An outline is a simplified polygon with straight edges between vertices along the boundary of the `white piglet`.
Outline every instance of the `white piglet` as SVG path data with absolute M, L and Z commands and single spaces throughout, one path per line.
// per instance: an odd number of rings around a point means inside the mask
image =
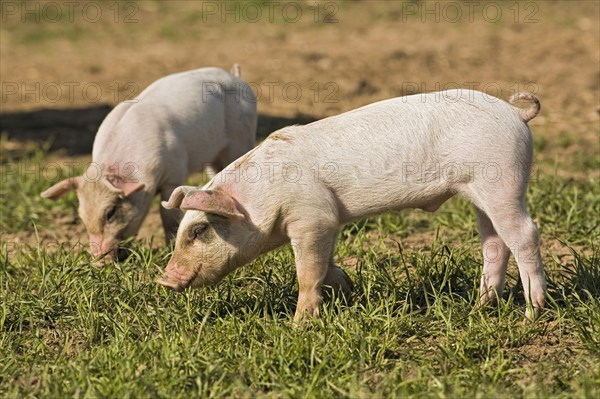
M 93 145 L 92 162 L 83 175 L 61 181 L 42 193 L 41 197 L 56 200 L 70 190 L 76 190 L 79 201 L 79 214 L 89 234 L 92 255 L 110 258 L 116 254 L 119 242 L 137 233 L 155 195 L 159 194 L 162 200 L 167 200 L 175 188 L 183 184 L 190 173 L 206 169 L 212 175 L 254 147 L 257 118 L 255 97 L 248 85 L 239 78 L 240 67 L 235 65 L 231 74 L 219 68 L 205 68 L 169 75 L 158 80 L 145 89 L 135 100 L 121 103 L 110 112 L 100 126 Z M 161 207 L 160 213 L 167 242 L 175 236 L 180 218 L 179 210 L 168 210 Z
M 299 292 L 295 321 L 301 321 L 306 314 L 317 317 L 322 300 L 321 287 L 326 285 L 346 291 L 350 289 L 347 275 L 334 264 L 334 248 L 340 226 L 350 221 L 388 211 L 415 208 L 433 211 L 455 194 L 461 194 L 475 204 L 484 251 L 484 264 L 481 282 L 481 302 L 494 301 L 503 293 L 508 259 L 511 250 L 516 258 L 528 305 L 526 315 L 530 319 L 537 317 L 545 302 L 545 285 L 538 230 L 525 208 L 525 197 L 533 156 L 532 138 L 527 122 L 536 116 L 540 108 L 539 100 L 531 93 L 518 93 L 509 101 L 526 100 L 534 104 L 528 109 L 520 109 L 487 94 L 469 90 L 455 90 L 389 99 L 303 126 L 291 126 L 271 134 L 262 144 L 227 167 L 202 188 L 178 187 L 164 207 L 187 210 L 179 228 L 174 253 L 158 282 L 177 291 L 218 282 L 223 276 L 264 252 L 290 241 L 295 255 Z

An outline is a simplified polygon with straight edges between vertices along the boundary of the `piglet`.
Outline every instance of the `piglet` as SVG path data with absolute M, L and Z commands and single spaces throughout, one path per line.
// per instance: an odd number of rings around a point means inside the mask
M 92 162 L 83 175 L 61 181 L 42 193 L 41 197 L 56 200 L 71 190 L 76 190 L 79 201 L 79 214 L 88 232 L 93 256 L 109 258 L 116 254 L 119 242 L 136 234 L 150 207 L 153 198 L 158 194 L 162 200 L 167 200 L 175 188 L 183 184 L 190 173 L 206 169 L 212 175 L 254 147 L 256 132 L 256 99 L 250 87 L 240 79 L 240 67 L 236 64 L 230 73 L 218 68 L 205 68 L 169 75 L 158 80 L 145 89 L 137 99 L 120 103 L 107 116 L 99 128 L 93 145 Z M 161 208 L 160 213 L 167 243 L 175 236 L 180 217 L 180 211 Z
M 527 122 L 536 116 L 540 109 L 539 100 L 531 93 L 517 93 L 510 101 L 526 100 L 533 104 L 527 109 L 517 108 L 499 99 L 477 91 L 452 90 L 443 92 L 420 94 L 383 101 L 303 126 L 286 127 L 272 134 L 260 145 L 227 167 L 202 188 L 178 187 L 163 206 L 169 209 L 179 208 L 186 211 L 178 231 L 174 253 L 158 283 L 176 290 L 216 283 L 231 271 L 267 251 L 290 242 L 294 251 L 299 290 L 295 322 L 303 320 L 306 315 L 317 316 L 322 302 L 321 287 L 325 285 L 345 291 L 351 289 L 347 276 L 334 264 L 334 249 L 340 226 L 357 219 L 407 208 L 418 208 L 432 212 L 457 193 L 467 198 L 475 205 L 483 245 L 484 263 L 481 281 L 481 302 L 496 301 L 503 292 L 508 259 L 511 251 L 516 257 L 527 303 L 526 318 L 533 319 L 538 316 L 545 302 L 545 285 L 538 230 L 525 208 L 525 197 L 533 156 L 532 137 Z

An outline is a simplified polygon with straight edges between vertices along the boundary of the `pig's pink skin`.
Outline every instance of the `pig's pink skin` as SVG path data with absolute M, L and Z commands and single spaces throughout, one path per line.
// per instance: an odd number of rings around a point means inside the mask
M 106 240 L 100 235 L 90 235 L 90 249 L 92 254 L 95 258 L 111 253 L 116 252 L 118 241 L 116 240 Z
M 181 292 L 191 284 L 195 277 L 196 273 L 192 270 L 188 268 L 179 267 L 176 262 L 170 261 L 168 265 L 163 274 L 157 281 L 158 283 L 171 289 L 177 292 Z
M 458 192 L 475 204 L 484 248 L 484 266 L 480 289 L 482 301 L 494 300 L 503 290 L 509 248 L 514 248 L 527 300 L 534 310 L 526 313 L 527 318 L 534 319 L 545 304 L 545 283 L 537 229 L 523 205 L 533 157 L 532 135 L 526 123 L 540 111 L 538 99 L 527 93 L 516 95 L 516 99 L 531 100 L 536 104 L 525 111 L 484 93 L 468 90 L 453 90 L 445 92 L 422 94 L 387 100 L 303 126 L 287 127 L 270 135 L 262 144 L 237 160 L 214 177 L 202 190 L 211 192 L 211 203 L 191 198 L 185 203 L 198 204 L 199 209 L 186 211 L 181 223 L 172 259 L 181 268 L 197 271 L 193 286 L 217 279 L 264 252 L 290 241 L 294 250 L 299 286 L 299 295 L 295 321 L 301 321 L 305 315 L 318 316 L 322 284 L 344 288 L 347 283 L 334 264 L 333 257 L 338 231 L 344 223 L 384 212 L 412 208 L 434 211 L 445 201 Z M 204 222 L 213 227 L 210 214 L 222 214 L 233 199 L 244 218 L 228 218 L 226 227 L 216 218 L 213 232 L 194 240 L 193 229 Z M 182 190 L 176 190 L 165 206 L 180 207 Z M 488 245 L 497 248 L 497 254 L 492 260 L 485 255 Z M 192 187 L 185 187 L 185 198 L 195 195 Z
M 162 200 L 168 199 L 173 189 L 182 184 L 190 173 L 205 169 L 212 175 L 249 150 L 254 146 L 256 131 L 256 100 L 249 86 L 239 78 L 239 67 L 234 67 L 232 75 L 219 68 L 204 68 L 166 76 L 149 85 L 137 98 L 118 104 L 107 116 L 101 125 L 95 138 L 92 155 L 92 163 L 84 175 L 58 183 L 41 194 L 45 198 L 57 199 L 70 190 L 76 190 L 80 201 L 79 212 L 89 234 L 93 237 L 91 249 L 96 256 L 112 250 L 120 240 L 136 235 L 156 195 L 160 195 Z M 167 243 L 175 236 L 181 215 L 179 211 L 161 208 L 160 212 Z M 114 205 L 120 206 L 113 221 L 109 221 L 107 217 Z

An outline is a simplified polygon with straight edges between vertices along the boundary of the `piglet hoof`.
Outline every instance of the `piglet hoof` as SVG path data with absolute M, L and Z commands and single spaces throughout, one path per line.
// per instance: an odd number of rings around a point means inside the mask
M 497 306 L 499 302 L 498 296 L 496 292 L 497 291 L 491 290 L 493 289 L 489 289 L 483 293 L 483 290 L 479 300 L 479 306 L 482 307 L 488 307 L 488 308 Z
M 320 318 L 319 317 L 320 312 L 318 307 L 312 309 L 303 309 L 305 310 L 297 309 L 293 321 L 293 328 L 299 328 L 307 325 L 309 321 Z
M 542 311 L 542 308 L 538 307 L 534 307 L 528 306 L 525 313 L 524 323 L 533 323 L 539 319 L 541 315 Z

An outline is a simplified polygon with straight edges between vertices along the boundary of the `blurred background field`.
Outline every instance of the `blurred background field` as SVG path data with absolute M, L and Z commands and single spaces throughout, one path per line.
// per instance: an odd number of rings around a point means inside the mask
M 284 125 L 304 123 L 394 96 L 459 87 L 480 89 L 503 99 L 520 90 L 534 91 L 542 100 L 542 114 L 531 122 L 536 144 L 536 170 L 578 180 L 600 177 L 600 144 L 598 136 L 598 119 L 600 72 L 598 5 L 596 1 L 499 3 L 482 1 L 477 7 L 454 2 L 397 2 L 375 1 L 343 2 L 256 2 L 144 1 L 132 2 L 85 3 L 70 7 L 53 2 L 3 3 L 1 50 L 3 160 L 12 158 L 26 149 L 49 143 L 53 161 L 89 162 L 94 133 L 105 114 L 118 102 L 131 99 L 153 81 L 166 74 L 211 65 L 228 69 L 235 62 L 242 64 L 244 79 L 251 84 L 258 96 L 260 139 Z M 41 166 L 40 180 L 45 177 Z
M 597 1 L 477 2 L 360 1 L 234 2 L 195 1 L 79 2 L 71 9 L 63 2 L 2 2 L 0 31 L 0 121 L 2 178 L 0 284 L 0 349 L 9 355 L 0 370 L 0 393 L 15 396 L 167 396 L 174 392 L 227 397 L 332 397 L 388 397 L 406 395 L 430 397 L 527 396 L 598 397 L 600 382 L 600 283 L 598 243 L 600 220 L 600 5 Z M 116 103 L 133 98 L 150 83 L 167 74 L 204 66 L 230 67 L 241 63 L 243 76 L 258 95 L 259 139 L 288 124 L 305 123 L 391 97 L 458 87 L 479 89 L 506 100 L 516 91 L 531 90 L 541 99 L 542 113 L 531 122 L 536 152 L 528 205 L 542 232 L 544 258 L 550 281 L 550 309 L 540 325 L 521 325 L 522 305 L 516 270 L 511 261 L 507 300 L 497 313 L 475 309 L 481 258 L 474 214 L 465 201 L 455 198 L 433 215 L 411 210 L 350 225 L 342 233 L 338 255 L 358 287 L 354 306 L 332 305 L 322 324 L 309 331 L 295 332 L 289 325 L 296 290 L 288 248 L 263 257 L 216 288 L 175 297 L 152 283 L 167 261 L 157 209 L 151 211 L 129 261 L 100 270 L 90 270 L 88 256 L 79 250 L 87 241 L 74 194 L 51 204 L 37 195 L 72 168 L 79 173 L 90 160 L 93 137 L 102 119 Z M 206 176 L 196 174 L 189 182 L 199 184 Z

